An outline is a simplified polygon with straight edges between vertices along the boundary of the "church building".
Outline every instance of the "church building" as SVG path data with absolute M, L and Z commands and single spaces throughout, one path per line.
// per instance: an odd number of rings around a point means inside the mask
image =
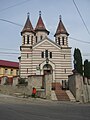
M 31 21 L 28 14 L 26 22 L 24 26 L 24 27 L 21 32 L 22 40 L 22 44 L 20 47 L 21 54 L 20 59 L 20 77 L 23 78 L 28 78 L 29 75 L 40 75 L 51 74 L 52 76 L 52 82 L 60 82 L 63 80 L 68 80 L 68 75 L 72 74 L 72 69 L 71 52 L 71 47 L 68 46 L 68 37 L 69 35 L 62 21 L 61 17 L 59 18 L 59 22 L 54 36 L 55 38 L 55 40 L 50 40 L 52 39 L 48 38 L 49 32 L 45 26 L 45 25 L 42 18 L 41 13 L 40 11 L 39 13 L 39 17 L 36 25 L 34 29 L 31 22 Z

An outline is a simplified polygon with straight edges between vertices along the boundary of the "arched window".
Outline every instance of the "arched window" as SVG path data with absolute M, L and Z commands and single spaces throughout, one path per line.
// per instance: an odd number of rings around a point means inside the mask
M 36 37 L 36 44 L 37 42 L 37 35 Z
M 58 43 L 60 46 L 60 37 L 58 37 Z
M 27 44 L 29 44 L 29 35 L 27 35 Z
M 10 72 L 11 76 L 13 73 L 13 69 L 11 69 L 11 74 Z
M 29 53 L 27 53 L 27 58 L 29 58 Z
M 41 57 L 44 58 L 44 52 L 41 52 Z
M 52 58 L 52 52 L 50 52 L 50 58 Z
M 31 36 L 31 43 L 33 46 L 33 36 Z
M 43 36 L 41 34 L 40 39 L 41 41 L 43 37 Z
M 64 45 L 64 37 L 62 37 L 62 45 Z
M 68 37 L 66 37 L 66 45 L 68 45 Z
M 48 50 L 45 50 L 45 57 L 48 58 Z
M 25 36 L 23 36 L 23 44 L 25 44 Z
M 19 70 L 16 70 L 16 75 L 19 75 Z
M 64 53 L 64 55 L 64 60 L 66 57 Z
M 66 69 L 64 69 L 65 74 L 66 73 Z
M 27 74 L 28 72 L 28 67 L 27 69 Z
M 5 68 L 5 74 L 9 73 L 8 72 L 8 69 Z
M 56 44 L 57 42 L 57 37 L 55 40 Z

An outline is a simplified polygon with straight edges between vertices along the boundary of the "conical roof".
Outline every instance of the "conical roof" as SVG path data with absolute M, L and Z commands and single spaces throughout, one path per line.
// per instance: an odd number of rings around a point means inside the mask
M 34 31 L 33 27 L 29 18 L 29 13 L 28 13 L 26 22 L 22 31 L 21 30 L 21 34 L 25 32 L 34 32 Z
M 69 35 L 65 27 L 64 26 L 64 25 L 62 21 L 60 16 L 60 19 L 56 32 L 54 36 L 55 36 L 59 34 L 65 34 Z
M 39 11 L 39 17 L 36 27 L 35 26 L 35 31 L 44 31 L 48 33 L 49 35 L 49 32 L 46 28 L 42 19 L 41 15 L 41 11 Z

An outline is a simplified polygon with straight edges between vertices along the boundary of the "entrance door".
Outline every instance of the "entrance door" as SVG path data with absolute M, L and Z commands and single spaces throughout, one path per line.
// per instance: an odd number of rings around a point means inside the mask
M 44 70 L 44 75 L 51 74 L 51 70 Z
M 43 71 L 44 75 L 48 74 L 52 74 L 52 70 L 53 72 L 52 67 L 52 66 L 48 64 L 45 64 L 43 68 Z

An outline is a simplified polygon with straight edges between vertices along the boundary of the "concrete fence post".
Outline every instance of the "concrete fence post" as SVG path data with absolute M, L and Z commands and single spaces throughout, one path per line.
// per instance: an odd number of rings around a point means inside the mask
M 51 99 L 51 95 L 52 83 L 52 75 L 48 74 L 50 75 L 45 75 L 45 89 L 46 97 L 47 99 Z

